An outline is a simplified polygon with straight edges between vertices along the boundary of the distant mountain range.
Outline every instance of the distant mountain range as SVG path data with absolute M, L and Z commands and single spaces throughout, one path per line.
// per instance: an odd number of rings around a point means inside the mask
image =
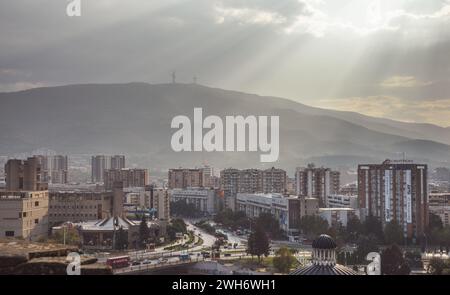
M 217 115 L 223 118 L 227 115 L 280 115 L 280 162 L 264 165 L 282 167 L 291 170 L 295 167 L 313 161 L 320 165 L 340 166 L 355 165 L 362 162 L 380 161 L 386 158 L 401 158 L 403 152 L 411 159 L 437 166 L 450 166 L 450 129 L 428 124 L 408 123 L 366 116 L 356 113 L 321 109 L 308 106 L 287 99 L 261 96 L 191 84 L 161 84 L 131 83 L 126 84 L 95 84 L 40 88 L 10 93 L 0 93 L 0 155 L 28 152 L 41 148 L 48 148 L 66 154 L 123 153 L 141 159 L 150 167 L 173 167 L 198 165 L 205 162 L 217 167 L 261 167 L 258 153 L 235 152 L 231 153 L 174 153 L 169 146 L 174 130 L 170 128 L 172 117 L 179 115 L 186 115 L 192 118 L 194 107 L 202 107 L 205 115 Z

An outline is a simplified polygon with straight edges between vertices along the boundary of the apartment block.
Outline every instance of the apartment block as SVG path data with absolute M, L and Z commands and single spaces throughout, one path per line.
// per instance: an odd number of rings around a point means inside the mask
M 5 165 L 6 185 L 6 191 L 43 191 L 48 189 L 48 183 L 44 181 L 43 172 L 41 165 L 40 159 L 37 157 L 31 157 L 26 160 L 12 159 L 7 161 Z
M 125 168 L 125 156 L 121 155 L 108 156 L 104 155 L 95 155 L 97 156 L 92 156 L 91 161 L 91 181 L 94 183 L 99 183 L 104 182 L 104 171 L 108 169 L 112 169 L 117 170 Z
M 204 187 L 203 179 L 204 181 L 204 170 L 201 168 L 189 169 L 179 168 L 177 169 L 170 169 L 168 173 L 168 185 L 169 189 L 183 189 L 191 187 Z
M 385 160 L 382 164 L 364 164 L 358 166 L 358 197 L 359 205 L 365 216 L 371 215 L 379 218 L 384 225 L 394 219 L 402 228 L 405 236 L 413 240 L 421 239 L 428 224 L 428 199 L 427 176 L 427 165 L 423 164 L 415 164 L 411 161 L 404 160 L 398 161 Z
M 126 168 L 122 169 L 110 169 L 104 170 L 104 178 L 103 176 L 105 190 L 112 190 L 115 182 L 122 182 L 124 188 L 131 187 L 146 187 L 149 183 L 149 175 L 147 169 L 137 169 Z
M 450 213 L 450 192 L 442 193 L 435 193 L 433 192 L 429 194 L 429 213 L 432 213 L 440 217 L 441 220 L 444 226 L 450 226 L 450 221 L 449 217 Z

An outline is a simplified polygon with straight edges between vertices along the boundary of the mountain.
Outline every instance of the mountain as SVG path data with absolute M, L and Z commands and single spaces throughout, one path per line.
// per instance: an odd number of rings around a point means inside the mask
M 2 130 L 0 134 L 0 155 L 28 152 L 42 147 L 69 154 L 124 153 L 155 169 L 171 167 L 200 165 L 203 161 L 218 167 L 263 167 L 278 166 L 290 170 L 311 160 L 335 166 L 359 163 L 365 159 L 369 161 L 380 161 L 386 158 L 399 158 L 403 151 L 410 158 L 434 165 L 450 165 L 450 129 L 427 124 L 406 123 L 370 117 L 355 113 L 320 109 L 304 105 L 287 99 L 261 96 L 191 84 L 162 84 L 131 83 L 127 84 L 93 84 L 40 88 L 10 93 L 0 93 L 0 122 Z M 175 130 L 170 128 L 172 118 L 178 115 L 186 115 L 192 119 L 194 107 L 203 107 L 203 116 L 216 115 L 224 119 L 228 115 L 278 115 L 280 119 L 280 157 L 277 163 L 259 164 L 259 152 L 208 153 L 204 152 L 176 153 L 171 150 L 170 141 Z

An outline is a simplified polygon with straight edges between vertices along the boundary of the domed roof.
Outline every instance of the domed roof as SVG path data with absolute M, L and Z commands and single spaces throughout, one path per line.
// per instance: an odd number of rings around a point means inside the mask
M 335 242 L 329 235 L 323 234 L 313 241 L 312 246 L 313 248 L 318 249 L 335 249 L 337 246 Z
M 295 270 L 288 275 L 358 275 L 358 273 L 351 269 L 341 265 L 338 264 L 333 266 L 329 265 L 324 266 L 316 265 L 311 265 L 306 267 L 302 267 Z

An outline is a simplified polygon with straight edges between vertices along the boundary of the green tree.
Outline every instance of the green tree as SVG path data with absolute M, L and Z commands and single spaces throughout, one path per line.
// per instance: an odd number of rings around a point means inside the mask
M 139 242 L 141 247 L 146 247 L 147 242 L 150 236 L 150 231 L 148 227 L 147 220 L 145 215 L 143 215 L 139 227 Z
M 256 226 L 257 226 L 263 229 L 268 233 L 270 238 L 274 239 L 281 238 L 283 234 L 283 232 L 280 228 L 280 226 L 279 222 L 272 214 L 268 213 L 261 213 L 256 220 Z
M 382 224 L 380 220 L 376 217 L 371 215 L 366 218 L 366 219 L 363 224 L 363 230 L 365 235 L 374 235 L 378 241 L 377 243 L 383 243 L 384 241 L 384 237 Z
M 63 228 L 59 231 L 55 232 L 55 233 L 52 238 L 55 242 L 62 244 L 63 244 L 65 239 L 66 245 L 79 245 L 81 240 L 77 228 L 71 227 L 66 227 L 64 228 Z M 65 238 L 64 237 L 64 231 L 65 233 Z
M 379 250 L 378 246 L 377 245 L 377 239 L 374 235 L 364 236 L 366 235 L 362 235 L 358 238 L 357 243 L 356 258 L 356 262 L 359 263 L 365 262 L 367 254 L 371 252 L 378 252 Z
M 127 249 L 128 245 L 128 240 L 127 233 L 124 231 L 122 226 L 121 225 L 118 231 L 116 231 L 116 239 L 115 246 L 117 250 L 122 250 Z
M 356 242 L 359 237 L 359 236 L 363 231 L 363 226 L 360 221 L 356 216 L 354 216 L 348 220 L 346 229 L 347 235 L 345 241 L 348 242 Z
M 408 275 L 410 272 L 410 268 L 408 264 L 404 258 L 401 249 L 395 244 L 382 251 L 381 256 L 381 273 L 385 275 Z
M 248 243 L 247 252 L 253 256 L 254 255 L 258 257 L 258 261 L 261 261 L 261 256 L 263 255 L 267 256 L 269 253 L 270 248 L 269 244 L 269 240 L 264 230 L 260 227 L 256 226 L 254 230 L 250 235 L 248 239 Z
M 167 234 L 170 241 L 172 241 L 176 240 L 176 235 L 177 233 L 181 233 L 183 234 L 187 233 L 187 227 L 185 223 L 182 219 L 172 219 L 170 224 L 167 227 Z
M 440 230 L 443 228 L 443 224 L 441 218 L 437 215 L 433 213 L 430 213 L 429 216 L 429 222 L 428 229 L 430 232 L 434 229 L 436 229 Z
M 320 216 L 313 215 L 311 216 L 303 216 L 300 220 L 299 228 L 302 233 L 306 235 L 308 239 L 313 239 L 319 235 L 327 232 L 328 228 L 328 222 L 320 217 Z
M 386 244 L 392 245 L 393 244 L 401 245 L 402 244 L 404 240 L 402 228 L 400 226 L 396 221 L 393 220 L 391 221 L 385 225 L 384 233 L 385 239 Z
M 288 248 L 284 247 L 282 247 L 277 251 L 276 256 L 273 260 L 273 264 L 276 269 L 280 272 L 284 273 L 288 273 L 296 261 L 296 260 L 292 253 Z

